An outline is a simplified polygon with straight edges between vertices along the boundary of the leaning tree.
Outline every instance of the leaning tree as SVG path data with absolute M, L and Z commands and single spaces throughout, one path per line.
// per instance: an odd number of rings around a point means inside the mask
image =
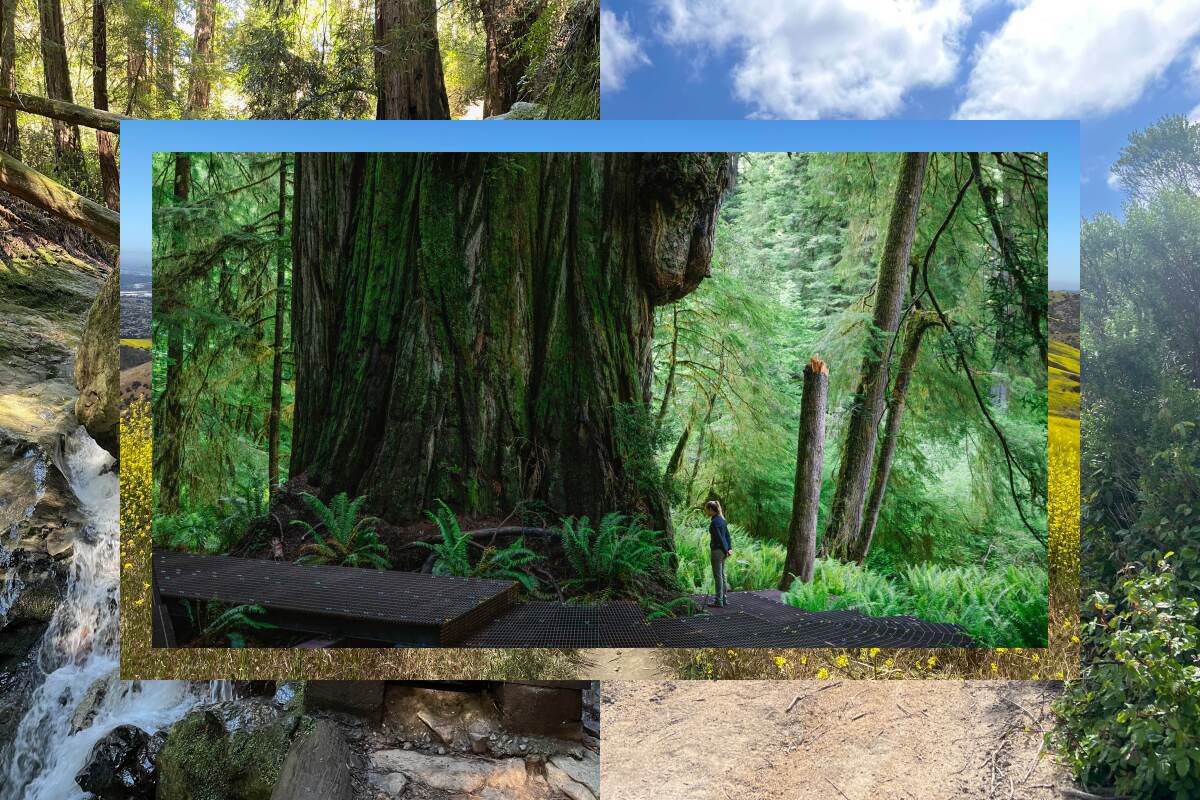
M 298 154 L 295 177 L 293 324 L 297 379 L 290 472 L 329 493 L 367 494 L 375 511 L 397 521 L 417 517 L 441 498 L 462 513 L 505 514 L 530 501 L 555 514 L 596 516 L 612 511 L 644 515 L 652 525 L 669 532 L 669 516 L 650 454 L 653 309 L 692 292 L 709 272 L 716 216 L 734 170 L 728 154 Z

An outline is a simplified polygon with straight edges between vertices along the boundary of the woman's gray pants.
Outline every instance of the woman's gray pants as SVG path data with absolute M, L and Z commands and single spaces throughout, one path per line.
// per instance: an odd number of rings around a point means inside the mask
M 722 607 L 726 604 L 726 595 L 727 583 L 725 577 L 725 565 L 726 555 L 725 551 L 718 549 L 712 549 L 710 552 L 716 597 L 715 602 Z

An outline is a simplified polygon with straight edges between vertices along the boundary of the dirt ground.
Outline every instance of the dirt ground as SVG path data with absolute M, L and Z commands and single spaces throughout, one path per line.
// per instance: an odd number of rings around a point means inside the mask
M 764 798 L 855 800 L 884 797 L 923 800 L 974 798 L 1005 800 L 1047 800 L 1064 796 L 1060 789 L 1075 785 L 1041 748 L 1042 734 L 1051 724 L 1050 704 L 1059 689 L 1057 684 L 1026 682 L 953 681 L 667 682 L 604 682 L 602 689 L 602 783 L 605 800 L 760 800 Z
M 585 663 L 580 675 L 589 679 L 606 681 L 660 680 L 669 674 L 657 651 L 643 648 L 629 648 L 627 649 L 587 649 L 579 651 Z

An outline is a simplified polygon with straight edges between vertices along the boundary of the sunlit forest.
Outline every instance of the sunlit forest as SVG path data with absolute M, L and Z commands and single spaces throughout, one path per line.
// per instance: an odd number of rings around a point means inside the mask
M 981 645 L 1040 646 L 1047 636 L 1048 369 L 1064 356 L 1047 339 L 1046 156 L 1039 153 L 562 155 L 156 154 L 154 158 L 154 537 L 157 548 L 518 580 L 530 597 L 635 599 L 651 614 L 695 614 L 690 597 L 713 592 L 704 502 L 721 502 L 733 537 L 727 576 L 732 590 L 782 589 L 786 603 L 808 610 L 849 609 L 962 624 Z M 198 611 L 199 627 L 222 639 L 231 625 L 224 609 Z M 237 638 L 264 636 L 244 608 Z

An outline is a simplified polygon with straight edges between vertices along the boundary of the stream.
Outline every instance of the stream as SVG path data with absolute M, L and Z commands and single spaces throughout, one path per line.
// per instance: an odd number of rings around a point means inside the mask
M 53 454 L 55 463 L 65 476 L 86 523 L 75 542 L 65 594 L 39 646 L 36 665 L 38 684 L 12 741 L 0 754 L 0 800 L 79 800 L 93 796 L 80 790 L 74 779 L 98 741 L 118 726 L 131 724 L 152 733 L 172 724 L 195 705 L 229 698 L 232 689 L 229 683 L 198 684 L 181 681 L 119 681 L 118 676 L 119 648 L 118 588 L 119 580 L 119 481 L 112 458 L 80 427 L 62 439 L 61 452 Z M 36 469 L 31 462 L 20 467 Z

